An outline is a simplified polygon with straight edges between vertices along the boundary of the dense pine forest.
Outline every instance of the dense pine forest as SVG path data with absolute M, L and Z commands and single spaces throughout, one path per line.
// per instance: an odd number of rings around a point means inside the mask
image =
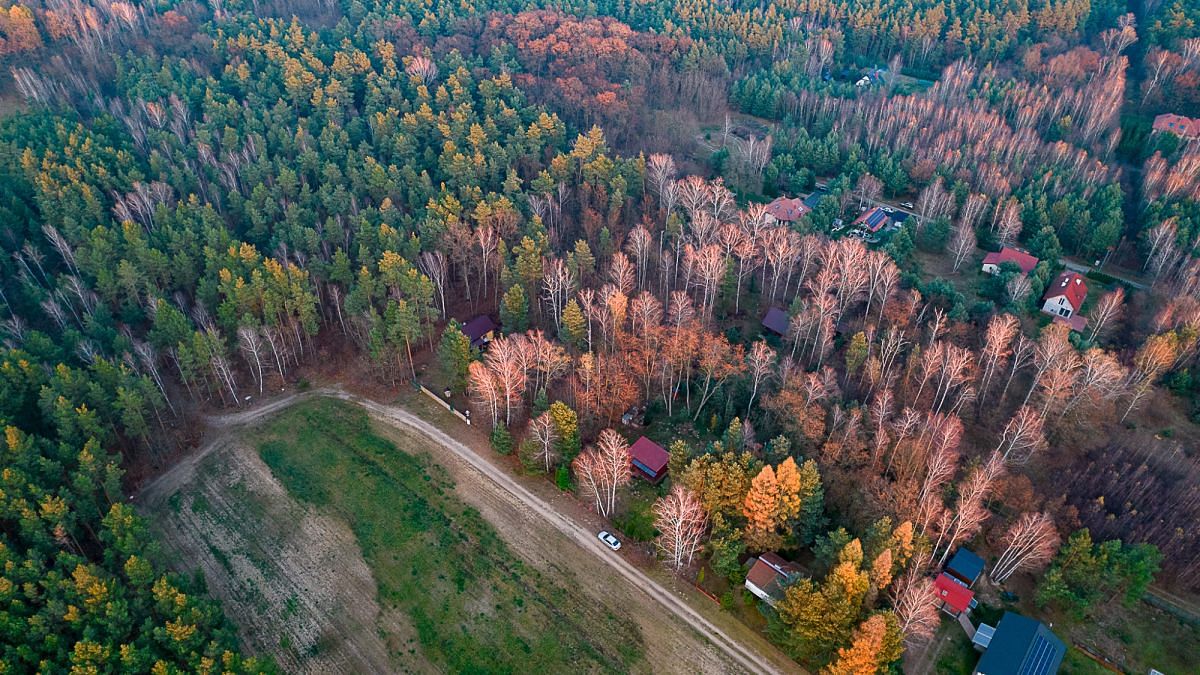
M 940 614 L 929 574 L 963 544 L 985 553 L 993 583 L 1020 578 L 1038 608 L 1082 619 L 1140 599 L 1152 583 L 1189 597 L 1200 592 L 1200 372 L 1200 140 L 1151 128 L 1156 114 L 1200 115 L 1200 2 L 865 0 L 523 2 L 0 0 L 0 422 L 6 429 L 0 488 L 0 661 L 8 672 L 272 671 L 270 661 L 240 654 L 235 631 L 199 579 L 176 576 L 128 501 L 138 485 L 189 453 L 204 412 L 238 409 L 335 363 L 393 389 L 423 377 L 469 397 L 476 422 L 528 472 L 542 472 L 607 517 L 622 515 L 630 461 L 623 414 L 642 406 L 647 432 L 670 450 L 670 470 L 644 535 L 673 570 L 742 582 L 747 555 L 782 550 L 809 570 L 768 614 L 766 632 L 802 664 L 836 673 L 887 672 L 906 650 L 931 639 Z M 1090 267 L 1086 327 L 1075 330 L 1037 311 L 1069 259 Z M 907 224 L 872 238 L 850 236 L 849 224 L 876 204 L 907 203 Z M 1008 262 L 993 277 L 978 272 L 981 255 L 1016 246 L 1038 259 L 1029 274 Z M 502 330 L 482 351 L 460 329 L 478 313 L 492 316 Z M 802 217 L 783 221 L 767 206 L 774 198 L 812 196 Z M 784 330 L 765 333 L 759 323 L 770 307 L 784 312 Z

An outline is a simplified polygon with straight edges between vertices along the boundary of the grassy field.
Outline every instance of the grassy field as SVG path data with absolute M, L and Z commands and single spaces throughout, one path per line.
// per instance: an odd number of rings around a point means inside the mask
M 577 579 L 550 579 L 519 561 L 480 515 L 457 499 L 443 471 L 415 448 L 400 448 L 372 433 L 366 413 L 353 406 L 329 400 L 311 400 L 281 414 L 264 427 L 257 436 L 261 457 L 292 496 L 348 523 L 377 584 L 380 608 L 405 614 L 415 631 L 422 657 L 440 670 L 461 672 L 624 672 L 643 660 L 644 649 L 638 628 L 598 607 L 577 588 Z
M 1062 636 L 1068 637 L 1076 643 L 1089 646 L 1092 650 L 1116 661 L 1117 666 L 1128 672 L 1146 672 L 1153 668 L 1165 673 L 1200 673 L 1196 655 L 1200 653 L 1200 630 L 1159 609 L 1142 602 L 1127 607 L 1118 601 L 1098 610 L 1094 616 L 1083 622 L 1070 621 L 1064 617 L 1054 623 Z M 1090 672 L 1082 667 L 1076 672 Z

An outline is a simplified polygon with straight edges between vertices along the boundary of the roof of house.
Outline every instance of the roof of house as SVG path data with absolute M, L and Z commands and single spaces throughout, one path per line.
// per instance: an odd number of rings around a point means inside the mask
M 810 209 L 810 210 L 815 208 L 823 197 L 827 196 L 827 192 L 824 188 L 819 188 L 808 195 L 803 201 L 804 205 Z
M 498 327 L 488 315 L 478 315 L 467 322 L 462 329 L 463 333 L 474 343 L 479 340 L 490 332 L 494 331 Z
M 669 454 L 666 449 L 642 435 L 633 444 L 630 448 L 631 459 L 645 467 L 653 475 L 657 476 L 666 468 L 669 462 Z
M 746 577 L 746 581 L 755 586 L 773 598 L 780 600 L 783 596 L 783 583 L 793 576 L 801 571 L 799 567 L 785 560 L 773 553 L 764 553 L 756 559 Z
M 959 578 L 973 583 L 983 571 L 985 563 L 983 559 L 971 551 L 965 548 L 960 548 L 945 566 L 945 571 Z
M 760 560 L 782 574 L 789 575 L 800 573 L 803 571 L 801 567 L 795 563 L 786 560 L 777 554 L 772 552 L 764 552 L 759 557 Z
M 853 225 L 863 225 L 872 232 L 877 232 L 886 227 L 891 220 L 891 215 L 880 207 L 875 207 L 865 212 L 854 221 Z
M 794 198 L 778 197 L 767 205 L 766 212 L 779 221 L 788 222 L 792 222 L 797 220 L 811 210 L 804 201 L 798 198 Z
M 1168 131 L 1183 136 L 1193 136 L 1200 135 L 1200 119 L 1194 119 L 1184 116 L 1168 113 L 1164 113 L 1155 117 L 1152 128 L 1157 131 Z
M 777 307 L 773 307 L 768 310 L 761 323 L 766 328 L 781 335 L 786 335 L 790 322 L 790 316 L 783 310 Z
M 1082 275 L 1076 272 L 1068 270 L 1059 275 L 1047 288 L 1043 299 L 1051 299 L 1064 295 L 1075 311 L 1079 310 L 1083 304 L 1088 292 L 1087 286 Z
M 957 580 L 947 574 L 943 573 L 935 581 L 935 586 L 939 599 L 956 613 L 960 613 L 968 609 L 975 593 Z
M 972 643 L 976 646 L 986 650 L 991 640 L 995 633 L 995 627 L 981 622 L 972 638 Z
M 1011 262 L 1017 265 L 1025 275 L 1032 272 L 1039 262 L 1037 258 L 1026 252 L 1016 249 L 1007 247 L 1003 247 L 999 252 L 991 252 L 987 254 L 983 260 L 983 265 L 993 264 L 998 266 L 1005 262 Z
M 975 672 L 980 675 L 1052 675 L 1058 671 L 1066 651 L 1065 645 L 1056 635 L 1040 622 L 1013 612 L 1006 612 L 998 624 L 984 654 L 977 664 Z

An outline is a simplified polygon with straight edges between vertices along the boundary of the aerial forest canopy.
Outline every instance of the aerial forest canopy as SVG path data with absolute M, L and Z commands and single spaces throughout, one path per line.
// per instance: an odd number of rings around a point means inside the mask
M 606 516 L 599 462 L 623 443 L 610 429 L 639 404 L 704 438 L 671 446 L 671 492 L 662 513 L 700 514 L 713 570 L 736 577 L 744 552 L 811 549 L 827 574 L 792 585 L 770 625 L 775 640 L 807 664 L 835 665 L 875 635 L 880 668 L 899 657 L 899 640 L 930 637 L 929 590 L 917 573 L 977 536 L 1008 544 L 1054 530 L 1140 544 L 1104 591 L 1069 586 L 1085 576 L 1058 559 L 1045 599 L 1083 613 L 1154 573 L 1182 589 L 1200 590 L 1200 491 L 1194 445 L 1169 457 L 1143 449 L 1158 430 L 1138 421 L 1166 399 L 1185 409 L 1200 393 L 1195 371 L 1200 334 L 1200 142 L 1150 130 L 1156 113 L 1200 116 L 1200 1 L 1144 2 L 1136 16 L 1112 0 L 865 1 L 861 0 L 524 2 L 0 0 L 0 424 L 5 430 L 0 502 L 0 660 L 13 670 L 262 671 L 272 664 L 238 654 L 236 633 L 198 580 L 172 575 L 128 497 L 195 441 L 193 422 L 204 409 L 234 408 L 328 359 L 364 362 L 389 387 L 415 378 L 422 355 L 433 353 L 504 446 L 516 438 L 529 466 L 573 478 Z M 1133 287 L 1097 277 L 1084 331 L 1036 319 L 1064 256 L 1119 262 L 1146 282 Z M 914 224 L 867 243 L 843 227 L 883 198 L 910 200 Z M 963 294 L 975 247 L 1020 246 L 1041 262 L 1027 275 L 1009 265 Z M 481 357 L 452 323 L 482 313 L 498 318 L 503 333 Z M 810 210 L 792 222 L 768 214 L 768 201 L 818 189 Z M 783 334 L 759 340 L 758 320 L 770 306 L 785 311 Z M 1053 548 L 1009 562 L 1009 574 L 1051 564 Z M 1194 438 L 1195 404 L 1176 421 L 1184 442 Z M 679 568 L 698 547 L 665 551 Z

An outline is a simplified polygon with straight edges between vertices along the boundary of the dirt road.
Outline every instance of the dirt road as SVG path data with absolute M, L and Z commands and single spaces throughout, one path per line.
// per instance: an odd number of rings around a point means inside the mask
M 596 581 L 594 593 L 613 593 L 633 612 L 642 629 L 656 634 L 647 636 L 663 672 L 688 664 L 698 672 L 734 672 L 773 673 L 802 671 L 756 633 L 733 621 L 728 628 L 721 628 L 673 591 L 622 557 L 606 549 L 595 537 L 596 526 L 570 514 L 572 503 L 556 507 L 437 426 L 404 409 L 353 395 L 339 388 L 325 388 L 309 392 L 282 396 L 253 409 L 210 418 L 209 425 L 218 434 L 192 457 L 143 488 L 138 500 L 159 501 L 185 483 L 204 457 L 221 447 L 238 428 L 254 423 L 302 399 L 314 396 L 329 396 L 360 404 L 380 425 L 418 434 L 437 446 L 435 459 L 444 464 L 449 455 L 463 464 L 456 479 L 466 478 L 477 487 L 482 483 L 513 503 L 505 505 L 490 503 L 480 494 L 468 500 L 493 518 L 508 518 L 509 525 L 496 524 L 531 540 L 531 545 L 548 544 L 545 536 L 546 524 L 585 551 L 584 555 L 561 556 L 551 549 L 542 555 L 563 558 L 551 564 L 563 564 L 566 558 L 579 577 Z M 662 616 L 663 609 L 676 620 Z

